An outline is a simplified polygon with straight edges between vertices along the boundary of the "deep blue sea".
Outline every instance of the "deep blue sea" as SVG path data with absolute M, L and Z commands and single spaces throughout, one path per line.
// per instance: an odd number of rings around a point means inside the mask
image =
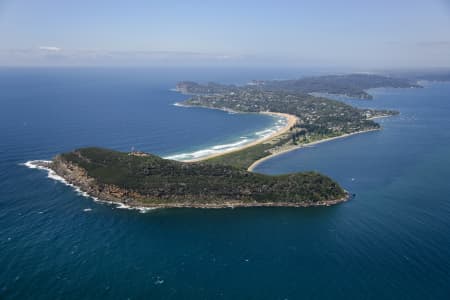
M 230 143 L 273 126 L 274 118 L 252 114 L 231 114 L 216 110 L 177 107 L 172 104 L 186 97 L 170 90 L 180 80 L 216 81 L 230 83 L 244 83 L 252 79 L 295 78 L 309 73 L 305 70 L 227 69 L 104 69 L 0 69 L 0 299 L 450 299 L 450 83 L 424 83 L 424 89 L 374 89 L 372 101 L 344 100 L 360 107 L 397 109 L 402 113 L 398 116 L 379 120 L 384 130 L 354 136 L 290 152 L 261 164 L 255 171 L 272 174 L 309 170 L 316 170 L 331 176 L 357 197 L 338 206 L 317 208 L 252 208 L 209 210 L 193 209 L 165 209 L 141 213 L 95 202 L 78 194 L 71 188 L 48 178 L 45 171 L 26 168 L 22 163 L 36 159 L 49 159 L 58 153 L 85 146 L 102 146 L 127 151 L 133 148 L 166 156 L 205 149 Z

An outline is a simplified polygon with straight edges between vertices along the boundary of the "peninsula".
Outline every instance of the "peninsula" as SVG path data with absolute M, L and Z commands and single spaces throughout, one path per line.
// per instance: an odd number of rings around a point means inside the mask
M 35 162 L 38 166 L 51 169 L 69 183 L 79 188 L 91 196 L 108 202 L 119 203 L 134 207 L 170 208 L 175 207 L 216 208 L 233 207 L 266 206 L 287 206 L 298 207 L 328 205 L 339 203 L 347 200 L 349 196 L 338 184 L 326 176 L 313 172 L 299 173 L 276 176 L 265 175 L 250 172 L 229 166 L 200 163 L 185 163 L 161 158 L 157 156 L 140 152 L 125 153 L 101 148 L 85 148 L 58 155 L 50 162 L 41 161 Z
M 306 172 L 274 176 L 255 173 L 253 169 L 260 162 L 275 155 L 314 143 L 380 129 L 380 125 L 372 119 L 398 114 L 394 111 L 384 110 L 359 109 L 338 101 L 305 93 L 289 87 L 305 85 L 304 81 L 299 85 L 296 81 L 276 82 L 255 81 L 245 86 L 224 85 L 213 83 L 203 85 L 193 82 L 181 82 L 177 84 L 177 91 L 191 96 L 179 105 L 210 108 L 247 113 L 258 113 L 275 114 L 287 118 L 286 126 L 270 136 L 246 145 L 241 148 L 197 160 L 182 162 L 163 158 L 143 152 L 133 152 L 127 153 L 94 147 L 80 149 L 58 155 L 50 162 L 38 161 L 34 165 L 50 169 L 70 184 L 76 186 L 89 195 L 109 202 L 125 204 L 132 207 L 159 208 L 182 207 L 209 208 L 261 206 L 286 206 L 299 207 L 329 205 L 340 203 L 349 199 L 349 194 L 330 178 L 316 172 Z M 333 78 L 333 82 L 340 82 L 339 86 L 352 85 L 354 90 L 385 84 L 392 87 L 416 87 L 413 83 L 386 77 L 362 75 L 348 75 L 348 82 L 342 77 Z M 307 90 L 312 93 L 323 92 L 331 77 L 325 77 L 322 82 L 319 89 Z M 327 92 L 339 91 L 336 86 L 330 84 Z M 362 98 L 368 98 L 358 91 L 345 94 L 358 95 Z
M 380 129 L 379 125 L 373 119 L 399 114 L 395 111 L 385 110 L 359 109 L 342 102 L 295 91 L 288 88 L 281 90 L 281 86 L 295 85 L 282 82 L 266 84 L 260 80 L 256 85 L 254 80 L 251 84 L 242 86 L 228 85 L 222 85 L 214 83 L 203 85 L 193 82 L 179 82 L 176 90 L 191 97 L 179 105 L 202 107 L 249 113 L 276 113 L 288 116 L 290 123 L 288 130 L 281 130 L 278 134 L 250 146 L 248 145 L 230 152 L 203 158 L 200 160 L 210 163 L 224 164 L 247 169 L 251 172 L 257 164 L 271 156 L 275 155 L 317 142 Z M 376 87 L 383 83 L 392 87 L 411 87 L 415 85 L 406 80 L 394 79 L 373 75 L 353 74 L 345 76 L 339 76 L 334 80 L 340 82 L 342 87 L 346 83 L 356 89 L 356 82 L 362 82 L 361 87 Z M 315 89 L 310 92 L 324 91 L 324 87 L 332 76 L 327 76 L 323 78 L 319 77 L 314 80 L 321 82 L 320 88 Z M 278 87 L 272 90 L 266 86 Z M 295 120 L 294 125 L 291 120 Z
M 228 92 L 245 89 L 247 90 L 276 91 L 305 94 L 317 93 L 343 95 L 354 98 L 365 99 L 372 99 L 372 97 L 367 91 L 367 89 L 384 87 L 397 88 L 421 88 L 414 80 L 404 78 L 383 76 L 374 74 L 360 73 L 356 74 L 332 75 L 305 77 L 299 79 L 285 80 L 254 80 L 245 86 L 225 85 L 214 83 L 209 83 L 206 85 L 199 85 L 193 82 L 183 82 L 179 84 L 180 91 L 184 93 L 201 94 L 210 94 Z

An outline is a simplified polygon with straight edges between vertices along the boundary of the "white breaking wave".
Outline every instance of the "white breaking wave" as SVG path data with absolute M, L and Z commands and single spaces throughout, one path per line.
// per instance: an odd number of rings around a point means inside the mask
M 194 151 L 166 156 L 163 158 L 170 159 L 180 161 L 187 161 L 199 159 L 205 157 L 230 151 L 234 150 L 258 140 L 266 138 L 277 132 L 281 129 L 287 125 L 288 120 L 285 118 L 276 116 L 274 124 L 272 127 L 256 132 L 247 136 L 240 136 L 238 141 L 227 144 L 222 144 L 211 146 L 207 148 Z
M 269 128 L 271 129 L 268 129 L 256 132 L 255 135 L 263 137 L 268 136 L 269 136 L 278 130 L 274 128 Z
M 237 142 L 226 144 L 217 145 L 204 149 L 198 150 L 193 152 L 177 154 L 164 157 L 165 159 L 169 159 L 181 161 L 196 159 L 216 154 L 237 149 L 246 144 L 253 141 L 248 138 L 244 138 Z
M 235 143 L 219 145 L 211 147 L 213 148 L 211 149 L 218 150 L 226 149 L 230 148 L 234 148 L 234 147 L 242 145 L 248 142 L 250 140 L 245 138 L 244 139 Z
M 73 188 L 76 192 L 78 194 L 85 197 L 93 199 L 95 202 L 111 204 L 116 206 L 116 208 L 122 209 L 126 209 L 137 210 L 142 213 L 144 213 L 158 208 L 154 207 L 134 207 L 127 205 L 123 203 L 109 201 L 100 199 L 89 194 L 83 191 L 78 187 L 68 182 L 62 177 L 56 174 L 52 169 L 39 165 L 39 163 L 50 163 L 50 161 L 42 160 L 32 160 L 25 163 L 21 164 L 31 169 L 36 169 L 43 170 L 47 171 L 49 178 L 62 183 Z M 88 210 L 83 210 L 86 211 Z

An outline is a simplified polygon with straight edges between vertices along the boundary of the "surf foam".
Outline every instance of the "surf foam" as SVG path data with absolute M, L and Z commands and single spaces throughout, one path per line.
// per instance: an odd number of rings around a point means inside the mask
M 45 167 L 40 164 L 45 163 L 49 163 L 52 161 L 42 160 L 33 160 L 20 164 L 32 169 L 36 169 L 43 170 L 47 172 L 47 177 L 51 179 L 62 183 L 74 189 L 77 194 L 84 197 L 92 199 L 96 202 L 103 203 L 116 206 L 116 208 L 123 209 L 137 210 L 142 213 L 145 213 L 158 208 L 154 207 L 136 207 L 130 206 L 126 204 L 118 202 L 114 202 L 100 199 L 85 192 L 80 189 L 79 187 L 68 182 L 62 177 L 55 173 L 52 169 Z
M 266 138 L 270 136 L 286 126 L 288 122 L 286 118 L 279 116 L 271 116 L 276 120 L 271 127 L 261 130 L 245 136 L 240 136 L 238 140 L 227 144 L 223 144 L 215 145 L 202 149 L 194 151 L 170 155 L 163 158 L 170 159 L 180 161 L 187 161 L 192 160 L 199 159 L 213 155 L 234 150 L 258 140 Z

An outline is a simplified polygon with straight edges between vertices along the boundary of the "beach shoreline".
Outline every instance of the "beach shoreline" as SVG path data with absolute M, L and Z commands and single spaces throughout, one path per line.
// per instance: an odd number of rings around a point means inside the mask
M 290 130 L 298 121 L 298 117 L 294 115 L 283 113 L 265 111 L 263 112 L 258 112 L 258 114 L 270 115 L 271 116 L 284 118 L 286 121 L 286 125 L 269 135 L 255 140 L 238 147 L 220 152 L 211 154 L 204 156 L 192 159 L 182 160 L 182 162 L 190 163 L 194 163 L 199 162 L 217 157 L 228 154 L 243 150 L 268 141 L 280 135 L 284 134 Z M 202 108 L 215 109 L 222 110 L 231 113 L 243 113 L 225 109 L 204 107 Z M 195 107 L 178 103 L 173 104 L 182 107 Z

